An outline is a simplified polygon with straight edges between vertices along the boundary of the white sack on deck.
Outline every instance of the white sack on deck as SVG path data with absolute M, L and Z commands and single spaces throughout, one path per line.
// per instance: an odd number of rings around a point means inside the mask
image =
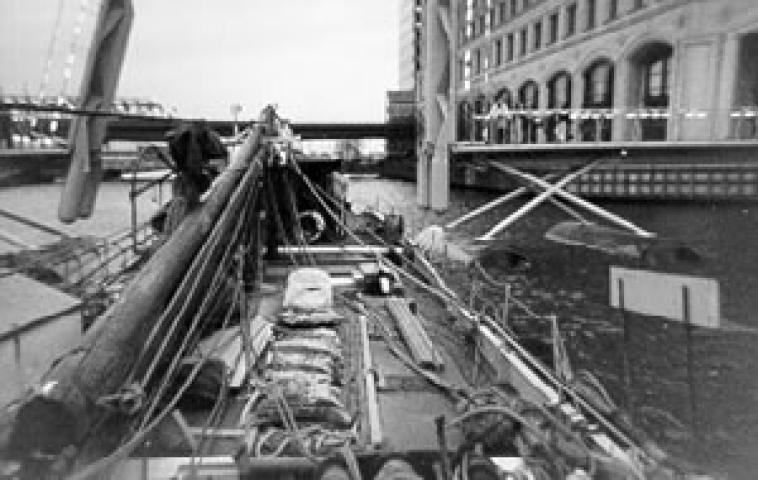
M 330 309 L 333 303 L 331 281 L 329 274 L 321 269 L 313 268 L 300 268 L 289 274 L 283 302 L 283 308 L 303 310 L 323 310 Z

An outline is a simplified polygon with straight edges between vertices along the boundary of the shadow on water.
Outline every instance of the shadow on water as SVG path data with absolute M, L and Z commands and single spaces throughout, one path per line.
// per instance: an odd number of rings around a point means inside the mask
M 518 271 L 512 263 L 492 255 L 483 257 L 484 266 L 496 277 L 510 279 L 523 300 L 537 313 L 559 315 L 574 369 L 588 369 L 597 375 L 618 403 L 630 411 L 636 422 L 671 451 L 711 470 L 726 473 L 729 478 L 753 478 L 758 465 L 758 359 L 758 237 L 758 205 L 741 204 L 610 202 L 603 206 L 660 235 L 681 242 L 698 255 L 677 256 L 676 249 L 635 260 L 575 246 L 568 246 L 545 240 L 544 235 L 554 224 L 566 220 L 565 214 L 546 204 L 499 236 L 500 242 L 528 257 L 530 268 L 526 273 Z M 731 328 L 716 330 L 694 328 L 689 334 L 684 324 L 631 313 L 623 314 L 609 307 L 608 269 L 613 264 L 710 277 L 719 280 L 722 316 Z M 368 206 L 405 215 L 410 231 L 417 232 L 429 224 L 441 225 L 493 198 L 494 194 L 460 190 L 451 192 L 451 207 L 443 214 L 415 207 L 415 184 L 378 180 L 351 183 L 351 199 L 357 209 Z M 478 236 L 521 204 L 501 207 L 461 227 L 455 234 L 462 238 Z M 624 352 L 629 364 L 628 374 L 624 375 Z

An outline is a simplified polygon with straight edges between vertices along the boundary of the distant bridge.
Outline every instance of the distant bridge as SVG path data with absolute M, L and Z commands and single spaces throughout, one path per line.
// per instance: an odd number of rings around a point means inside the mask
M 10 135 L 13 112 L 23 112 L 32 116 L 36 113 L 39 121 L 36 129 L 40 135 L 45 135 L 53 119 L 52 114 L 61 115 L 65 118 L 55 118 L 56 136 L 66 139 L 71 119 L 67 115 L 89 115 L 110 117 L 107 127 L 106 140 L 140 141 L 147 142 L 161 141 L 166 139 L 166 133 L 184 123 L 195 121 L 203 121 L 219 134 L 226 137 L 233 136 L 235 129 L 235 124 L 242 129 L 249 123 L 244 121 L 236 122 L 229 120 L 202 120 L 186 118 L 170 118 L 148 115 L 106 111 L 102 112 L 81 110 L 71 107 L 41 104 L 8 102 L 0 98 L 0 133 L 0 139 Z M 414 122 L 394 122 L 390 123 L 370 122 L 329 122 L 325 123 L 303 122 L 292 124 L 292 130 L 304 140 L 323 139 L 383 139 L 399 141 L 414 141 L 416 134 Z
M 395 139 L 415 139 L 415 125 L 402 123 L 294 123 L 292 126 L 293 132 L 305 140 L 320 139 L 361 139 L 372 138 Z M 156 141 L 165 140 L 166 133 L 186 120 L 170 119 L 137 119 L 122 118 L 112 120 L 108 125 L 107 140 L 141 141 Z M 220 135 L 228 137 L 234 134 L 234 121 L 205 121 L 208 125 Z M 239 127 L 244 128 L 245 122 L 238 122 Z

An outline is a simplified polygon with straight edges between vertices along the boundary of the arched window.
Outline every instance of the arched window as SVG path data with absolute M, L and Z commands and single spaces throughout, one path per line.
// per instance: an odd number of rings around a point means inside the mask
M 499 90 L 495 95 L 493 108 L 490 112 L 495 114 L 490 123 L 492 131 L 491 136 L 492 142 L 500 144 L 505 143 L 510 143 L 512 140 L 512 115 L 511 110 L 514 104 L 513 96 L 509 88 L 506 87 Z
M 539 104 L 539 91 L 537 83 L 533 80 L 529 80 L 523 84 L 519 89 L 519 102 L 524 109 L 537 109 Z
M 671 83 L 673 47 L 668 43 L 656 41 L 645 44 L 637 49 L 630 57 L 630 74 L 631 84 L 629 85 L 630 105 L 638 107 L 641 113 L 646 113 L 650 110 L 666 110 L 669 106 L 669 92 Z M 666 140 L 668 119 L 658 115 L 650 116 L 642 115 L 637 118 L 631 120 L 631 126 L 632 138 L 643 140 Z
M 513 106 L 513 102 L 512 93 L 508 87 L 500 89 L 495 96 L 495 101 L 502 103 L 510 108 Z
M 571 76 L 565 71 L 555 75 L 549 80 L 547 85 L 548 89 L 548 108 L 555 109 L 559 109 L 570 108 L 571 104 L 571 90 L 572 86 L 571 81 Z
M 584 75 L 584 99 L 583 106 L 593 108 L 609 108 L 613 106 L 613 97 L 614 71 L 613 64 L 607 60 L 599 60 L 586 69 Z
M 529 110 L 536 110 L 539 106 L 539 88 L 537 82 L 530 80 L 523 84 L 519 89 L 518 94 L 519 103 L 522 109 Z M 538 143 L 537 130 L 541 124 L 535 113 L 522 114 L 520 125 L 521 129 L 520 136 L 521 143 Z
M 548 142 L 565 142 L 571 139 L 572 122 L 568 113 L 560 110 L 568 109 L 571 107 L 572 91 L 572 83 L 570 73 L 563 71 L 554 75 L 547 83 L 548 91 L 548 109 L 555 110 L 545 119 L 545 128 L 546 138 Z
M 591 64 L 584 72 L 583 76 L 584 86 L 584 96 L 582 104 L 584 109 L 610 110 L 613 106 L 614 90 L 614 64 L 607 59 L 600 59 Z M 598 117 L 583 119 L 579 124 L 579 136 L 582 141 L 610 141 L 612 137 L 612 116 L 602 114 Z

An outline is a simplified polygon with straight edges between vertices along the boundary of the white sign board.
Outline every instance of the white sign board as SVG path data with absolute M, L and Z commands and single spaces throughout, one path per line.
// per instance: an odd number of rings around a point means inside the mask
M 718 283 L 715 279 L 610 266 L 610 302 L 611 306 L 646 315 L 665 317 L 670 320 L 685 321 L 685 316 L 689 315 L 689 322 L 694 325 L 712 328 L 720 328 L 720 300 Z

